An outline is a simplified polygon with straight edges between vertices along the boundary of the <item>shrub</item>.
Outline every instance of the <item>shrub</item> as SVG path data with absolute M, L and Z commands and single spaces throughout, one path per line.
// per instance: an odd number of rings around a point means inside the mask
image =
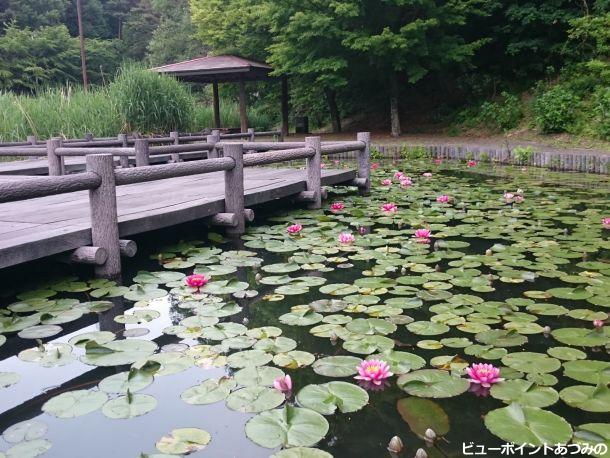
M 593 95 L 593 112 L 595 117 L 594 132 L 600 137 L 606 140 L 610 140 L 610 88 L 606 87 L 607 88 L 601 88 Z
M 489 153 L 485 152 L 484 152 L 480 154 L 479 159 L 482 162 L 486 163 L 490 162 L 490 158 Z
M 370 154 L 371 160 L 379 161 L 379 160 L 383 159 L 383 155 L 382 154 L 377 148 L 373 147 L 372 147 L 370 151 Z
M 519 164 L 524 164 L 529 163 L 534 153 L 534 149 L 530 146 L 526 147 L 518 146 L 513 151 L 515 162 Z
M 406 145 L 402 147 L 400 154 L 401 159 L 422 159 L 431 157 L 432 153 L 428 151 L 425 147 L 421 146 L 410 146 Z
M 494 130 L 506 131 L 517 127 L 523 116 L 523 112 L 520 100 L 517 96 L 506 92 L 502 92 L 500 100 L 489 102 L 484 102 L 481 106 L 478 116 L 478 120 L 487 127 Z
M 191 125 L 193 116 L 194 98 L 186 86 L 173 78 L 161 75 L 139 67 L 131 66 L 123 69 L 109 88 L 111 95 L 116 101 L 118 112 L 123 125 L 123 130 L 147 133 L 187 130 Z
M 545 92 L 535 100 L 532 107 L 536 124 L 540 130 L 544 133 L 563 132 L 568 131 L 575 119 L 575 109 L 578 99 L 571 90 L 558 85 Z

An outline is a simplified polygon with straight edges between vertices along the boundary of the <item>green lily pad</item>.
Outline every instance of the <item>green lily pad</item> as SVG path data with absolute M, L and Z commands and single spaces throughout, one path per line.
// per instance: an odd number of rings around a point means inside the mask
M 197 428 L 179 428 L 171 431 L 170 435 L 162 437 L 155 445 L 160 452 L 172 455 L 178 455 L 189 454 L 203 449 L 211 440 L 211 436 L 207 431 Z
M 3 432 L 2 436 L 5 441 L 9 443 L 16 443 L 38 439 L 44 436 L 48 429 L 46 424 L 37 420 L 26 420 L 12 425 Z
M 21 380 L 21 376 L 19 373 L 13 372 L 0 372 L 0 388 L 6 388 L 13 385 L 17 383 Z
M 285 395 L 281 392 L 275 389 L 262 386 L 252 386 L 233 391 L 226 399 L 227 407 L 233 410 L 248 413 L 255 413 L 276 408 L 283 403 L 285 399 Z
M 90 341 L 85 344 L 85 353 L 80 359 L 83 363 L 98 366 L 115 366 L 129 364 L 139 360 L 144 359 L 153 354 L 157 347 L 156 343 L 150 341 L 133 339 L 121 340 L 108 342 L 103 345 L 99 345 L 96 341 Z
M 549 373 L 555 371 L 561 367 L 560 361 L 545 354 L 529 352 L 521 352 L 517 353 L 512 353 L 507 355 L 502 358 L 502 362 L 507 366 L 518 371 L 529 373 Z
M 332 415 L 338 409 L 341 413 L 346 413 L 358 411 L 368 403 L 369 398 L 368 394 L 365 390 L 354 384 L 340 381 L 335 381 L 319 385 L 308 385 L 301 389 L 297 395 L 296 399 L 301 406 L 315 411 L 324 415 Z
M 275 379 L 283 377 L 285 375 L 283 371 L 277 368 L 268 366 L 248 366 L 242 369 L 241 369 L 234 374 L 235 383 L 245 387 L 260 386 L 272 386 L 275 380 Z
M 610 388 L 606 385 L 601 383 L 596 386 L 582 385 L 571 386 L 563 389 L 559 394 L 562 400 L 567 404 L 572 407 L 578 408 L 590 412 L 610 412 Z
M 426 321 L 416 321 L 406 325 L 406 328 L 411 332 L 418 335 L 430 336 L 443 334 L 449 331 L 449 326 L 441 323 L 437 323 Z
M 403 419 L 414 433 L 420 437 L 424 437 L 426 430 L 431 429 L 440 437 L 446 435 L 450 429 L 450 424 L 448 416 L 440 405 L 428 399 L 413 397 L 400 399 L 397 403 L 397 410 Z
M 13 446 L 6 451 L 6 458 L 31 458 L 42 455 L 52 447 L 52 443 L 46 439 L 38 438 L 40 439 L 28 440 L 21 442 Z
M 184 391 L 181 395 L 182 400 L 189 404 L 194 404 L 198 405 L 203 404 L 208 404 L 224 400 L 230 393 L 233 388 L 237 385 L 236 381 L 230 378 L 223 377 L 219 379 L 207 379 L 199 385 L 191 387 Z
M 315 411 L 304 408 L 286 406 L 282 409 L 266 411 L 255 416 L 246 423 L 246 434 L 248 438 L 260 446 L 268 448 L 275 448 L 279 446 L 294 447 L 305 447 L 313 445 L 320 441 L 328 433 L 329 425 L 325 418 Z
M 273 359 L 273 355 L 261 350 L 246 350 L 240 352 L 234 353 L 229 356 L 227 360 L 228 365 L 235 368 L 242 368 L 252 366 L 262 366 L 267 364 Z
M 532 407 L 546 407 L 555 403 L 560 399 L 558 394 L 553 388 L 539 386 L 530 381 L 518 380 L 509 380 L 493 385 L 490 391 L 491 396 L 501 400 L 508 404 L 515 402 L 523 406 Z
M 140 391 L 150 385 L 153 381 L 153 375 L 146 371 L 133 368 L 128 371 L 117 373 L 102 379 L 98 385 L 99 389 L 108 393 L 115 393 L 126 394 L 127 391 L 134 392 Z
M 596 385 L 600 383 L 610 384 L 610 362 L 591 360 L 579 360 L 575 361 L 569 361 L 563 364 L 564 368 L 564 375 L 573 379 L 579 381 Z
M 293 350 L 286 353 L 280 353 L 274 356 L 273 359 L 274 364 L 278 365 L 278 366 L 290 369 L 295 369 L 311 365 L 315 361 L 315 357 L 312 353 L 297 350 Z
M 465 379 L 454 376 L 443 370 L 431 369 L 423 369 L 401 375 L 397 381 L 397 385 L 409 394 L 420 397 L 441 398 L 446 398 L 456 396 L 468 390 L 470 383 Z
M 108 398 L 107 394 L 103 391 L 83 390 L 75 390 L 66 392 L 52 398 L 43 404 L 41 410 L 44 412 L 59 418 L 73 418 L 88 414 L 102 407 Z
M 518 404 L 512 404 L 508 406 L 491 411 L 485 417 L 485 426 L 495 435 L 505 441 L 520 444 L 530 444 L 534 446 L 544 446 L 544 444 L 564 444 L 569 442 L 572 436 L 572 428 L 563 418 L 553 413 L 534 407 L 523 407 Z
M 331 356 L 322 358 L 315 361 L 312 367 L 315 373 L 329 377 L 347 377 L 357 373 L 357 369 L 362 360 L 361 358 L 350 356 Z
M 157 404 L 157 400 L 153 396 L 141 394 L 132 394 L 128 391 L 127 395 L 115 398 L 107 402 L 102 409 L 102 413 L 109 418 L 116 419 L 120 419 L 131 418 L 143 415 L 153 410 Z

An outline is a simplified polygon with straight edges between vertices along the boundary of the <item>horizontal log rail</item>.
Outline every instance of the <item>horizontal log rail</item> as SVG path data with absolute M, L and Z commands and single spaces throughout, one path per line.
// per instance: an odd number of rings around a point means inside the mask
M 243 163 L 244 161 L 244 166 L 257 166 L 283 162 L 301 159 L 305 159 L 310 158 L 316 154 L 316 151 L 312 148 L 300 148 L 298 149 L 291 149 L 265 152 L 257 154 L 251 154 L 244 156 Z
M 67 193 L 77 191 L 95 189 L 101 185 L 101 178 L 96 173 L 90 172 L 86 172 L 77 174 L 64 176 L 54 176 L 28 177 L 19 181 L 11 180 L 5 183 L 0 182 L 0 203 L 16 201 L 34 198 Z
M 169 164 L 154 166 L 148 166 L 116 170 L 115 173 L 115 180 L 117 185 L 121 185 L 139 183 L 164 179 L 200 174 L 231 170 L 235 167 L 235 161 L 228 157 L 221 158 Z

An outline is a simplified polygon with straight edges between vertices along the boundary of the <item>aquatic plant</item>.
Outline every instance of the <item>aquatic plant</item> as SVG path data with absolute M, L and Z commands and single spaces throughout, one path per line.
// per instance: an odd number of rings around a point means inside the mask
M 303 228 L 304 227 L 300 224 L 292 224 L 286 228 L 286 231 L 289 235 L 294 236 L 299 235 L 301 232 Z
M 470 383 L 477 384 L 487 388 L 494 384 L 499 383 L 505 379 L 500 378 L 500 369 L 491 364 L 483 363 L 475 363 L 466 369 L 466 372 L 469 377 Z
M 389 365 L 384 361 L 375 359 L 362 361 L 363 362 L 357 367 L 358 375 L 354 377 L 355 379 L 370 382 L 378 386 L 382 384 L 384 380 L 394 375 L 390 370 Z

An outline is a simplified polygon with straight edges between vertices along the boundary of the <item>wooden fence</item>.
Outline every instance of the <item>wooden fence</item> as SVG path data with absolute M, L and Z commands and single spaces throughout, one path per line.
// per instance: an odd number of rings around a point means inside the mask
M 322 144 L 320 137 L 308 137 L 302 144 L 277 144 L 241 143 L 205 144 L 223 154 L 206 159 L 152 166 L 141 163 L 139 167 L 115 169 L 114 155 L 138 154 L 139 141 L 135 143 L 134 151 L 108 151 L 108 147 L 100 147 L 93 153 L 86 148 L 86 172 L 67 175 L 54 174 L 50 176 L 19 178 L 13 177 L 0 184 L 0 203 L 9 202 L 85 190 L 89 191 L 92 247 L 80 247 L 70 255 L 73 261 L 96 265 L 96 275 L 106 278 L 117 278 L 121 271 L 121 255 L 134 254 L 133 242 L 119 239 L 116 191 L 117 186 L 191 175 L 224 171 L 224 212 L 211 216 L 212 224 L 226 227 L 228 234 L 240 235 L 245 232 L 245 222 L 253 220 L 254 214 L 252 210 L 244 208 L 244 167 L 258 166 L 300 159 L 307 159 L 306 189 L 296 197 L 313 209 L 320 208 L 323 191 L 321 185 L 321 164 L 323 156 L 358 151 L 358 176 L 351 184 L 357 186 L 361 194 L 367 195 L 370 191 L 370 133 L 359 133 L 356 141 Z M 57 140 L 50 140 L 57 162 L 48 166 L 56 172 L 60 171 L 59 159 L 79 149 L 57 147 Z M 255 147 L 262 153 L 244 155 L 245 149 Z M 178 145 L 182 148 L 189 145 Z

